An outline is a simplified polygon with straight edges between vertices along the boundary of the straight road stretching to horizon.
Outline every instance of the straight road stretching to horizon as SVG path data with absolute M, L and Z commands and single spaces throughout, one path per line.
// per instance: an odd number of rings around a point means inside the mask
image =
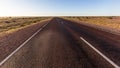
M 17 49 L 9 55 L 8 54 L 7 58 L 3 59 L 0 64 L 1 67 L 0 68 L 119 68 L 120 64 L 120 36 L 118 35 L 112 34 L 95 28 L 87 26 L 71 21 L 60 18 L 53 18 L 53 19 L 43 25 L 43 27 L 34 34 Z

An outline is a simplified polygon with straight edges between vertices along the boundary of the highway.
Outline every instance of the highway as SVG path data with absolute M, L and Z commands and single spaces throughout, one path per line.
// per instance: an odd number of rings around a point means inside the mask
M 0 68 L 120 68 L 120 36 L 118 35 L 112 34 L 105 31 L 100 30 L 95 28 L 80 24 L 75 22 L 60 18 L 53 18 L 53 19 L 45 24 L 35 33 L 21 45 L 9 55 L 4 59 L 0 62 Z

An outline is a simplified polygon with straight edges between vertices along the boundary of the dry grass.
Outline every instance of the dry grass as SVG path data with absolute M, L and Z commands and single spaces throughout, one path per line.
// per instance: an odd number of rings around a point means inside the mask
M 22 27 L 29 25 L 33 23 L 36 23 L 41 21 L 45 19 L 46 19 L 48 18 L 40 17 L 22 17 L 24 18 L 20 17 L 21 18 L 16 17 L 12 18 L 13 17 L 9 17 L 7 18 L 0 18 L 0 32 L 2 32 L 14 29 Z
M 44 21 L 48 19 L 52 19 L 49 17 L 24 17 L 20 18 L 22 17 L 19 18 L 15 17 L 11 18 L 13 17 L 9 17 L 3 18 L 1 16 L 0 21 L 0 38 L 6 35 L 17 31 L 23 29 L 27 27 L 38 23 Z
M 112 17 L 114 16 L 110 17 L 106 17 L 102 16 L 104 17 L 67 17 L 65 18 L 73 20 L 86 23 L 90 24 L 97 25 L 104 27 L 106 27 L 114 29 L 118 29 L 119 31 L 120 27 L 120 17 Z

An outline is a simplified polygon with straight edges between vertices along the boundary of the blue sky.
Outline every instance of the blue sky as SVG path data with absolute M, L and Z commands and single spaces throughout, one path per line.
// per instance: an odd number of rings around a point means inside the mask
M 0 0 L 0 16 L 120 16 L 120 0 Z

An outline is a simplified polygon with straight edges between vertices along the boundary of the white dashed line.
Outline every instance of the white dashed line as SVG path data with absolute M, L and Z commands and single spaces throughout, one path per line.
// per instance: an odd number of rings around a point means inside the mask
M 23 43 L 14 51 L 2 61 L 0 62 L 0 66 L 1 66 L 11 57 L 19 50 L 29 41 L 37 34 L 39 33 L 37 32 L 40 32 L 43 28 L 44 27 L 48 25 L 48 23 L 46 24 L 36 32 Z
M 116 68 L 120 68 L 120 67 L 107 57 L 94 47 L 83 38 L 81 36 L 80 39 L 86 43 L 88 45 L 100 55 L 111 64 Z

